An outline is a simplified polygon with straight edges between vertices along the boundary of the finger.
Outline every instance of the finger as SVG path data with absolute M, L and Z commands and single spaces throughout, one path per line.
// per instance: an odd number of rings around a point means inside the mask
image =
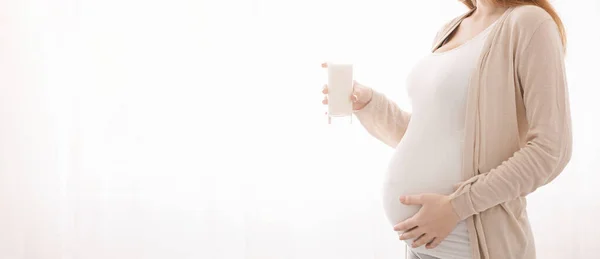
M 441 244 L 442 239 L 440 238 L 434 238 L 433 240 L 429 242 L 426 246 L 427 249 L 432 249 L 436 247 Z
M 407 231 L 413 228 L 417 227 L 416 221 L 414 217 L 412 217 L 400 223 L 396 225 L 395 225 L 393 229 L 396 231 Z
M 321 63 L 321 67 L 323 68 L 327 68 L 328 67 L 328 63 Z
M 327 84 L 325 84 L 322 89 L 322 93 L 324 94 L 328 94 L 328 89 Z
M 401 196 L 400 198 L 400 202 L 406 205 L 422 205 L 423 203 L 423 195 L 409 195 L 405 196 Z
M 415 240 L 413 242 L 411 245 L 414 249 L 415 248 L 425 245 L 430 242 L 434 237 L 426 233 L 425 233 Z
M 399 239 L 402 240 L 406 240 L 413 239 L 419 237 L 424 234 L 424 231 L 418 227 L 416 227 L 405 232 L 399 236 Z
M 327 105 L 328 104 L 328 100 L 327 96 L 325 96 L 322 101 L 322 104 Z

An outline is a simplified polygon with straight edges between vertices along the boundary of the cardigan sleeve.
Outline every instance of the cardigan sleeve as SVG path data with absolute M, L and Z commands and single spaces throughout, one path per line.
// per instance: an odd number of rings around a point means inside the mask
M 551 181 L 563 170 L 570 159 L 572 146 L 571 125 L 567 86 L 565 72 L 563 47 L 558 28 L 552 19 L 541 23 L 531 37 L 516 65 L 517 73 L 522 89 L 523 98 L 529 128 L 526 137 L 526 145 L 512 155 L 513 156 L 494 169 L 470 179 L 464 185 L 451 195 L 452 204 L 459 217 L 463 219 L 486 210 L 492 207 L 528 194 Z
M 396 147 L 407 129 L 410 118 L 410 113 L 402 110 L 397 106 L 397 104 L 390 100 L 384 95 L 374 90 L 373 89 L 372 99 L 367 105 L 360 110 L 354 112 L 354 113 L 364 127 L 371 135 L 391 147 Z

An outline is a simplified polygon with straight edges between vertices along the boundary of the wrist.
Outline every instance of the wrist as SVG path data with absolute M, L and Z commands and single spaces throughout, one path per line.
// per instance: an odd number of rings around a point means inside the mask
M 354 109 L 356 111 L 361 110 L 369 105 L 372 101 L 374 94 L 374 92 L 372 88 L 364 86 L 359 84 L 355 90 L 355 93 L 357 98 Z
M 448 195 L 447 195 L 443 197 L 445 205 L 446 206 L 447 206 L 451 212 L 451 214 L 456 222 L 460 221 L 461 219 L 460 215 L 458 214 L 452 203 L 452 197 Z
M 373 89 L 371 88 L 367 88 L 366 91 L 366 99 L 365 97 L 366 101 L 364 103 L 365 106 L 369 104 L 371 101 L 373 97 Z

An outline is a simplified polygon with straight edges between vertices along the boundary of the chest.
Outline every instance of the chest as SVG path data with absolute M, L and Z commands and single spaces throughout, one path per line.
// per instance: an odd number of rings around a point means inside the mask
M 469 17 L 466 18 L 458 24 L 456 28 L 452 31 L 444 41 L 441 46 L 441 47 L 436 50 L 436 53 L 445 52 L 451 50 L 460 46 L 468 42 L 477 36 L 491 27 L 495 22 L 498 17 L 497 16 L 493 16 L 484 21 L 474 21 Z
M 441 53 L 432 53 L 422 58 L 412 69 L 407 79 L 407 93 L 413 105 L 413 110 L 422 107 L 439 107 L 443 109 L 461 108 L 465 101 L 471 77 L 476 69 L 484 42 L 484 37 L 470 42 L 452 50 Z

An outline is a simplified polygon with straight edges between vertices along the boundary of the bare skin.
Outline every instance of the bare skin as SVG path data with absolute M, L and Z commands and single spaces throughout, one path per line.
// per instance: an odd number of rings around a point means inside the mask
M 475 12 L 463 20 L 459 26 L 449 37 L 448 41 L 443 46 L 436 50 L 436 53 L 439 53 L 448 51 L 458 47 L 476 36 L 488 27 L 502 15 L 507 8 L 503 7 L 498 7 L 481 0 L 477 2 L 477 8 Z

